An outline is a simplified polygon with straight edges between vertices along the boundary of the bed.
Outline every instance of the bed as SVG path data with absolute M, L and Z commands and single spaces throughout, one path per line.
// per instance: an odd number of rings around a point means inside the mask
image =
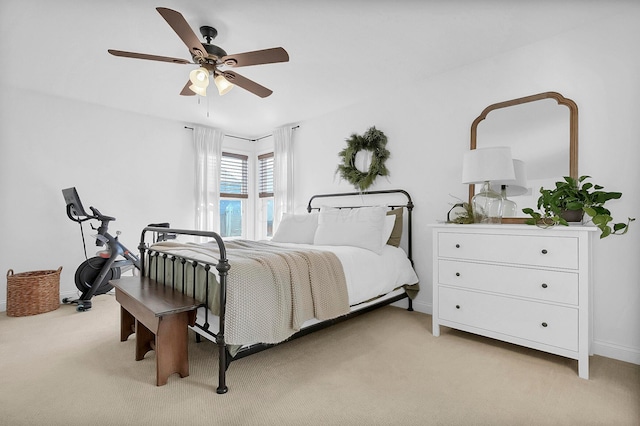
M 411 255 L 411 219 L 413 204 L 410 195 L 403 189 L 365 192 L 315 195 L 309 200 L 306 214 L 285 214 L 271 241 L 224 240 L 214 232 L 195 231 L 147 227 L 142 233 L 140 247 L 142 263 L 141 274 L 179 290 L 201 302 L 193 328 L 199 341 L 202 336 L 217 343 L 219 355 L 219 376 L 217 393 L 227 393 L 226 372 L 233 361 L 385 305 L 404 299 L 408 299 L 408 309 L 412 310 L 412 299 L 419 289 Z M 147 245 L 144 235 L 161 233 L 179 237 Z

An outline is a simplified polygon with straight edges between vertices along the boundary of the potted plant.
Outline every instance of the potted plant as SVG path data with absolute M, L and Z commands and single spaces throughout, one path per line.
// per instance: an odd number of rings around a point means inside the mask
M 613 219 L 609 210 L 603 206 L 609 200 L 621 198 L 622 193 L 602 191 L 603 187 L 586 181 L 591 176 L 582 176 L 577 179 L 565 176 L 564 181 L 556 182 L 554 189 L 540 189 L 541 195 L 538 200 L 537 207 L 542 212 L 537 212 L 530 208 L 526 208 L 522 210 L 525 214 L 531 215 L 531 219 L 527 219 L 525 223 L 539 226 L 568 225 L 569 221 L 580 222 L 586 212 L 591 221 L 601 230 L 600 239 L 613 234 L 625 234 L 628 230 L 629 224 L 636 218 L 628 218 L 628 223 L 618 223 L 610 224 Z M 567 218 L 578 213 L 575 218 Z

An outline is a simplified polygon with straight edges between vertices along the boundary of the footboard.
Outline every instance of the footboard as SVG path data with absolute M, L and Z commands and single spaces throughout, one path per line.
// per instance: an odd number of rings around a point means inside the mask
M 225 319 L 227 284 L 227 277 L 230 266 L 227 258 L 225 245 L 221 237 L 214 232 L 174 229 L 169 229 L 162 227 L 146 227 L 142 232 L 139 246 L 141 266 L 141 275 L 152 277 L 158 282 L 192 296 L 202 303 L 201 308 L 204 308 L 205 319 L 203 324 L 196 323 L 196 327 L 200 328 L 205 332 L 214 336 L 219 352 L 219 380 L 216 392 L 222 395 L 228 391 L 226 384 L 226 371 L 228 364 L 227 358 L 228 354 L 225 339 Z M 159 234 L 164 233 L 208 238 L 216 241 L 221 256 L 216 264 L 192 258 L 161 252 L 150 247 L 146 240 L 147 233 Z M 209 293 L 214 290 L 218 291 L 219 306 L 217 306 L 219 324 L 217 333 L 209 332 L 209 313 L 213 307 L 209 306 Z M 199 270 L 204 271 L 204 294 L 196 288 L 196 281 Z M 211 280 L 209 272 L 214 267 L 218 273 L 218 281 Z M 162 263 L 158 260 L 162 258 Z

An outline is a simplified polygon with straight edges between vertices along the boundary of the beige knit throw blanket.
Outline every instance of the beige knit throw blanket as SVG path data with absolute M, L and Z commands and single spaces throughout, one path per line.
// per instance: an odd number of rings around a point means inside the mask
M 279 343 L 298 331 L 305 321 L 314 318 L 325 320 L 342 316 L 350 311 L 345 276 L 341 263 L 335 254 L 325 251 L 277 247 L 269 243 L 244 240 L 225 241 L 230 268 L 227 280 L 227 299 L 225 321 L 225 340 L 228 344 L 239 345 L 258 343 Z M 198 260 L 203 260 L 216 264 L 219 257 L 217 243 L 196 244 L 168 241 L 153 245 L 153 249 Z M 208 300 L 211 311 L 219 315 L 218 285 L 215 280 L 217 271 L 213 268 L 208 275 L 211 284 Z M 206 273 L 200 269 L 196 274 L 197 280 L 196 299 L 205 300 L 204 281 Z M 182 273 L 180 267 L 176 265 L 176 273 L 171 265 L 164 269 L 166 277 L 177 277 L 180 283 Z M 150 264 L 151 277 L 155 278 L 153 260 Z M 193 274 L 188 267 L 186 273 L 188 283 Z M 190 284 L 186 292 L 193 296 Z

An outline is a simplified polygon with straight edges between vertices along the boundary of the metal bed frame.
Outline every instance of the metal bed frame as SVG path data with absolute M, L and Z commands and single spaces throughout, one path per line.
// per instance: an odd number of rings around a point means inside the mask
M 219 357 L 219 368 L 217 394 L 227 393 L 226 372 L 231 362 L 280 344 L 267 344 L 261 343 L 243 347 L 232 357 L 225 339 L 225 324 L 227 276 L 231 266 L 227 258 L 225 245 L 220 235 L 214 232 L 163 228 L 148 226 L 142 232 L 139 246 L 140 254 L 140 275 L 150 275 L 151 258 L 155 258 L 155 277 L 159 273 L 165 278 L 167 265 L 171 263 L 172 278 L 162 283 L 184 293 L 191 289 L 196 294 L 195 278 L 192 282 L 186 282 L 186 268 L 192 268 L 194 278 L 197 267 L 201 267 L 206 271 L 205 294 L 205 301 L 198 309 L 204 309 L 204 323 L 195 323 L 196 339 L 200 343 L 200 335 L 204 334 L 211 337 L 218 347 Z M 204 237 L 215 240 L 218 246 L 220 257 L 216 264 L 166 253 L 149 247 L 145 240 L 146 232 Z M 307 208 L 308 212 L 320 209 L 312 206 L 314 200 L 325 198 L 349 197 L 385 194 L 401 194 L 407 199 L 405 204 L 386 204 L 390 209 L 407 208 L 407 254 L 412 266 L 412 211 L 414 206 L 409 194 L 403 190 L 378 190 L 380 191 L 357 192 L 315 195 L 310 198 Z M 357 310 L 343 316 L 311 325 L 294 334 L 282 343 L 298 338 L 316 331 L 406 298 L 408 302 L 408 310 L 413 312 L 412 301 L 405 292 Z M 210 330 L 208 298 L 210 289 L 209 273 L 213 268 L 218 272 L 219 298 L 218 332 Z M 353 206 L 336 206 L 340 208 L 356 208 L 365 207 L 363 204 Z M 180 283 L 176 275 L 178 268 L 182 269 Z M 158 262 L 161 257 L 164 262 Z

